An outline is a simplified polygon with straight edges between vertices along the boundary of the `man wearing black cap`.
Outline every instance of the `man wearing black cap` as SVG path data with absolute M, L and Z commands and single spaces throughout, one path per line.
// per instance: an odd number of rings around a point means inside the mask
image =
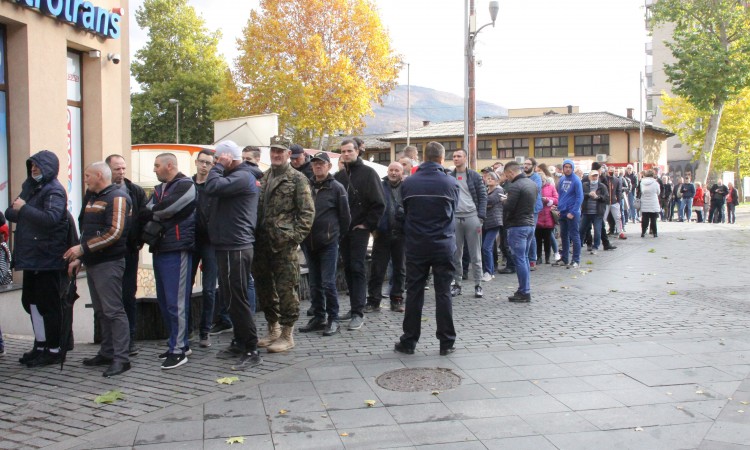
M 309 181 L 315 206 L 315 218 L 312 225 L 312 230 L 302 243 L 308 266 L 308 275 L 313 315 L 308 324 L 300 328 L 300 332 L 323 330 L 323 336 L 331 336 L 339 332 L 338 313 L 339 309 L 336 280 L 338 253 L 340 236 L 348 230 L 350 219 L 349 207 L 345 188 L 329 174 L 331 167 L 330 156 L 325 152 L 319 152 L 311 160 L 314 177 Z
M 290 145 L 291 152 L 290 163 L 295 169 L 304 174 L 306 178 L 310 179 L 314 176 L 311 164 L 302 146 L 297 144 Z

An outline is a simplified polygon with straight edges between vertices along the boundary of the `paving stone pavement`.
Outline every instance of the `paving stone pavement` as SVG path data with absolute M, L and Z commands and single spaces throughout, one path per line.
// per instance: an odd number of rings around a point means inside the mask
M 114 379 L 101 378 L 101 369 L 84 368 L 79 361 L 96 353 L 95 345 L 80 345 L 70 353 L 65 368 L 25 369 L 16 360 L 31 342 L 17 337 L 6 338 L 7 356 L 0 361 L 0 448 L 225 448 L 227 438 L 243 436 L 247 447 L 262 449 L 308 448 L 593 449 L 618 448 L 701 449 L 748 448 L 750 441 L 750 303 L 743 264 L 750 244 L 750 208 L 738 211 L 738 225 L 660 223 L 659 238 L 640 238 L 634 225 L 628 225 L 631 237 L 615 251 L 583 256 L 579 270 L 541 266 L 532 276 L 532 304 L 511 304 L 504 299 L 515 290 L 515 276 L 504 275 L 486 284 L 483 300 L 466 294 L 453 300 L 459 350 L 449 357 L 439 357 L 431 292 L 427 293 L 422 339 L 414 356 L 400 355 L 391 350 L 400 333 L 402 315 L 385 310 L 368 315 L 364 328 L 329 338 L 296 333 L 296 348 L 287 354 L 264 354 L 264 364 L 247 373 L 231 373 L 231 361 L 216 358 L 217 351 L 228 344 L 228 335 L 217 336 L 211 349 L 194 348 L 188 364 L 173 371 L 160 371 L 156 355 L 164 350 L 163 342 L 147 342 L 128 373 Z M 382 389 L 374 380 L 385 371 L 406 367 L 440 367 L 452 370 L 461 377 L 461 386 L 444 392 L 401 393 Z M 126 398 L 109 405 L 93 403 L 96 396 L 112 389 L 120 389 Z M 217 378 L 236 375 L 241 379 L 232 385 L 218 385 Z

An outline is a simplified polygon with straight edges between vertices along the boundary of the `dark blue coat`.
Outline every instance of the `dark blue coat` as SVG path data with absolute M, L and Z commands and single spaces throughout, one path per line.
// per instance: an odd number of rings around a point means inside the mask
M 443 167 L 439 164 L 427 161 L 421 164 L 417 172 L 407 178 L 402 185 L 402 196 L 404 207 L 404 230 L 406 251 L 407 255 L 420 256 L 441 256 L 451 257 L 456 250 L 454 214 L 459 194 L 459 187 L 455 178 L 445 173 Z
M 26 162 L 27 170 L 27 179 L 23 182 L 20 196 L 26 203 L 18 212 L 11 207 L 4 212 L 9 222 L 17 223 L 14 240 L 14 269 L 21 270 L 47 271 L 66 269 L 66 264 L 62 256 L 67 249 L 68 237 L 67 192 L 57 179 L 59 168 L 59 160 L 52 151 L 43 150 L 31 156 Z M 43 176 L 39 183 L 31 177 L 31 168 L 32 162 L 40 168 Z

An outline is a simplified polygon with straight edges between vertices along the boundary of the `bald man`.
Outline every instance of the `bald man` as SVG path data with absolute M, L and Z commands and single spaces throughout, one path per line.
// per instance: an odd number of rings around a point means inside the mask
M 375 312 L 380 310 L 381 291 L 389 260 L 393 262 L 393 285 L 390 292 L 391 311 L 404 312 L 404 301 L 403 294 L 405 282 L 405 251 L 402 225 L 403 217 L 403 204 L 401 192 L 401 187 L 404 176 L 404 166 L 399 162 L 394 162 L 389 165 L 387 176 L 382 179 L 382 185 L 385 202 L 385 210 L 374 233 L 368 289 L 367 301 L 364 312 Z

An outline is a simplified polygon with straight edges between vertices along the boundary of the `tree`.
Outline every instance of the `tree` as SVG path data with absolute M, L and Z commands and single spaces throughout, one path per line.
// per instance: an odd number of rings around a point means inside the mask
M 295 142 L 310 146 L 326 133 L 358 131 L 364 126 L 363 117 L 371 112 L 371 101 L 378 101 L 394 88 L 402 59 L 392 51 L 389 37 L 382 25 L 375 6 L 370 0 L 261 0 L 259 10 L 252 11 L 242 37 L 238 40 L 240 55 L 236 61 L 237 78 L 250 87 L 245 94 L 247 110 L 253 114 L 278 113 L 281 130 L 292 135 Z
M 169 99 L 179 99 L 180 123 L 180 141 L 194 143 L 213 143 L 213 122 L 212 100 L 217 94 L 228 66 L 217 50 L 220 33 L 207 31 L 204 21 L 185 0 L 145 0 L 136 13 L 136 21 L 141 28 L 148 29 L 149 43 L 135 53 L 135 59 L 131 67 L 131 72 L 142 90 L 131 95 L 132 113 L 132 139 L 134 143 L 155 142 L 175 142 L 176 106 L 169 103 Z
M 721 122 L 713 152 L 712 167 L 707 167 L 705 172 L 735 171 L 735 179 L 739 182 L 742 178 L 742 174 L 750 173 L 750 88 L 747 88 L 734 98 L 725 103 Z M 702 147 L 707 131 L 705 124 L 709 123 L 710 115 L 694 106 L 688 99 L 679 96 L 669 97 L 664 94 L 662 110 L 665 117 L 664 123 L 666 127 L 677 135 L 682 143 L 688 146 L 695 159 L 701 155 Z
M 709 117 L 700 155 L 707 161 L 706 168 L 710 167 L 725 104 L 731 99 L 736 98 L 744 88 L 750 87 L 750 12 L 746 1 L 732 0 L 660 0 L 653 5 L 653 19 L 656 24 L 672 24 L 674 28 L 672 40 L 665 43 L 677 61 L 673 64 L 665 64 L 665 72 L 674 92 L 685 99 L 698 110 L 708 113 Z M 704 183 L 708 174 L 707 170 L 703 175 Z

